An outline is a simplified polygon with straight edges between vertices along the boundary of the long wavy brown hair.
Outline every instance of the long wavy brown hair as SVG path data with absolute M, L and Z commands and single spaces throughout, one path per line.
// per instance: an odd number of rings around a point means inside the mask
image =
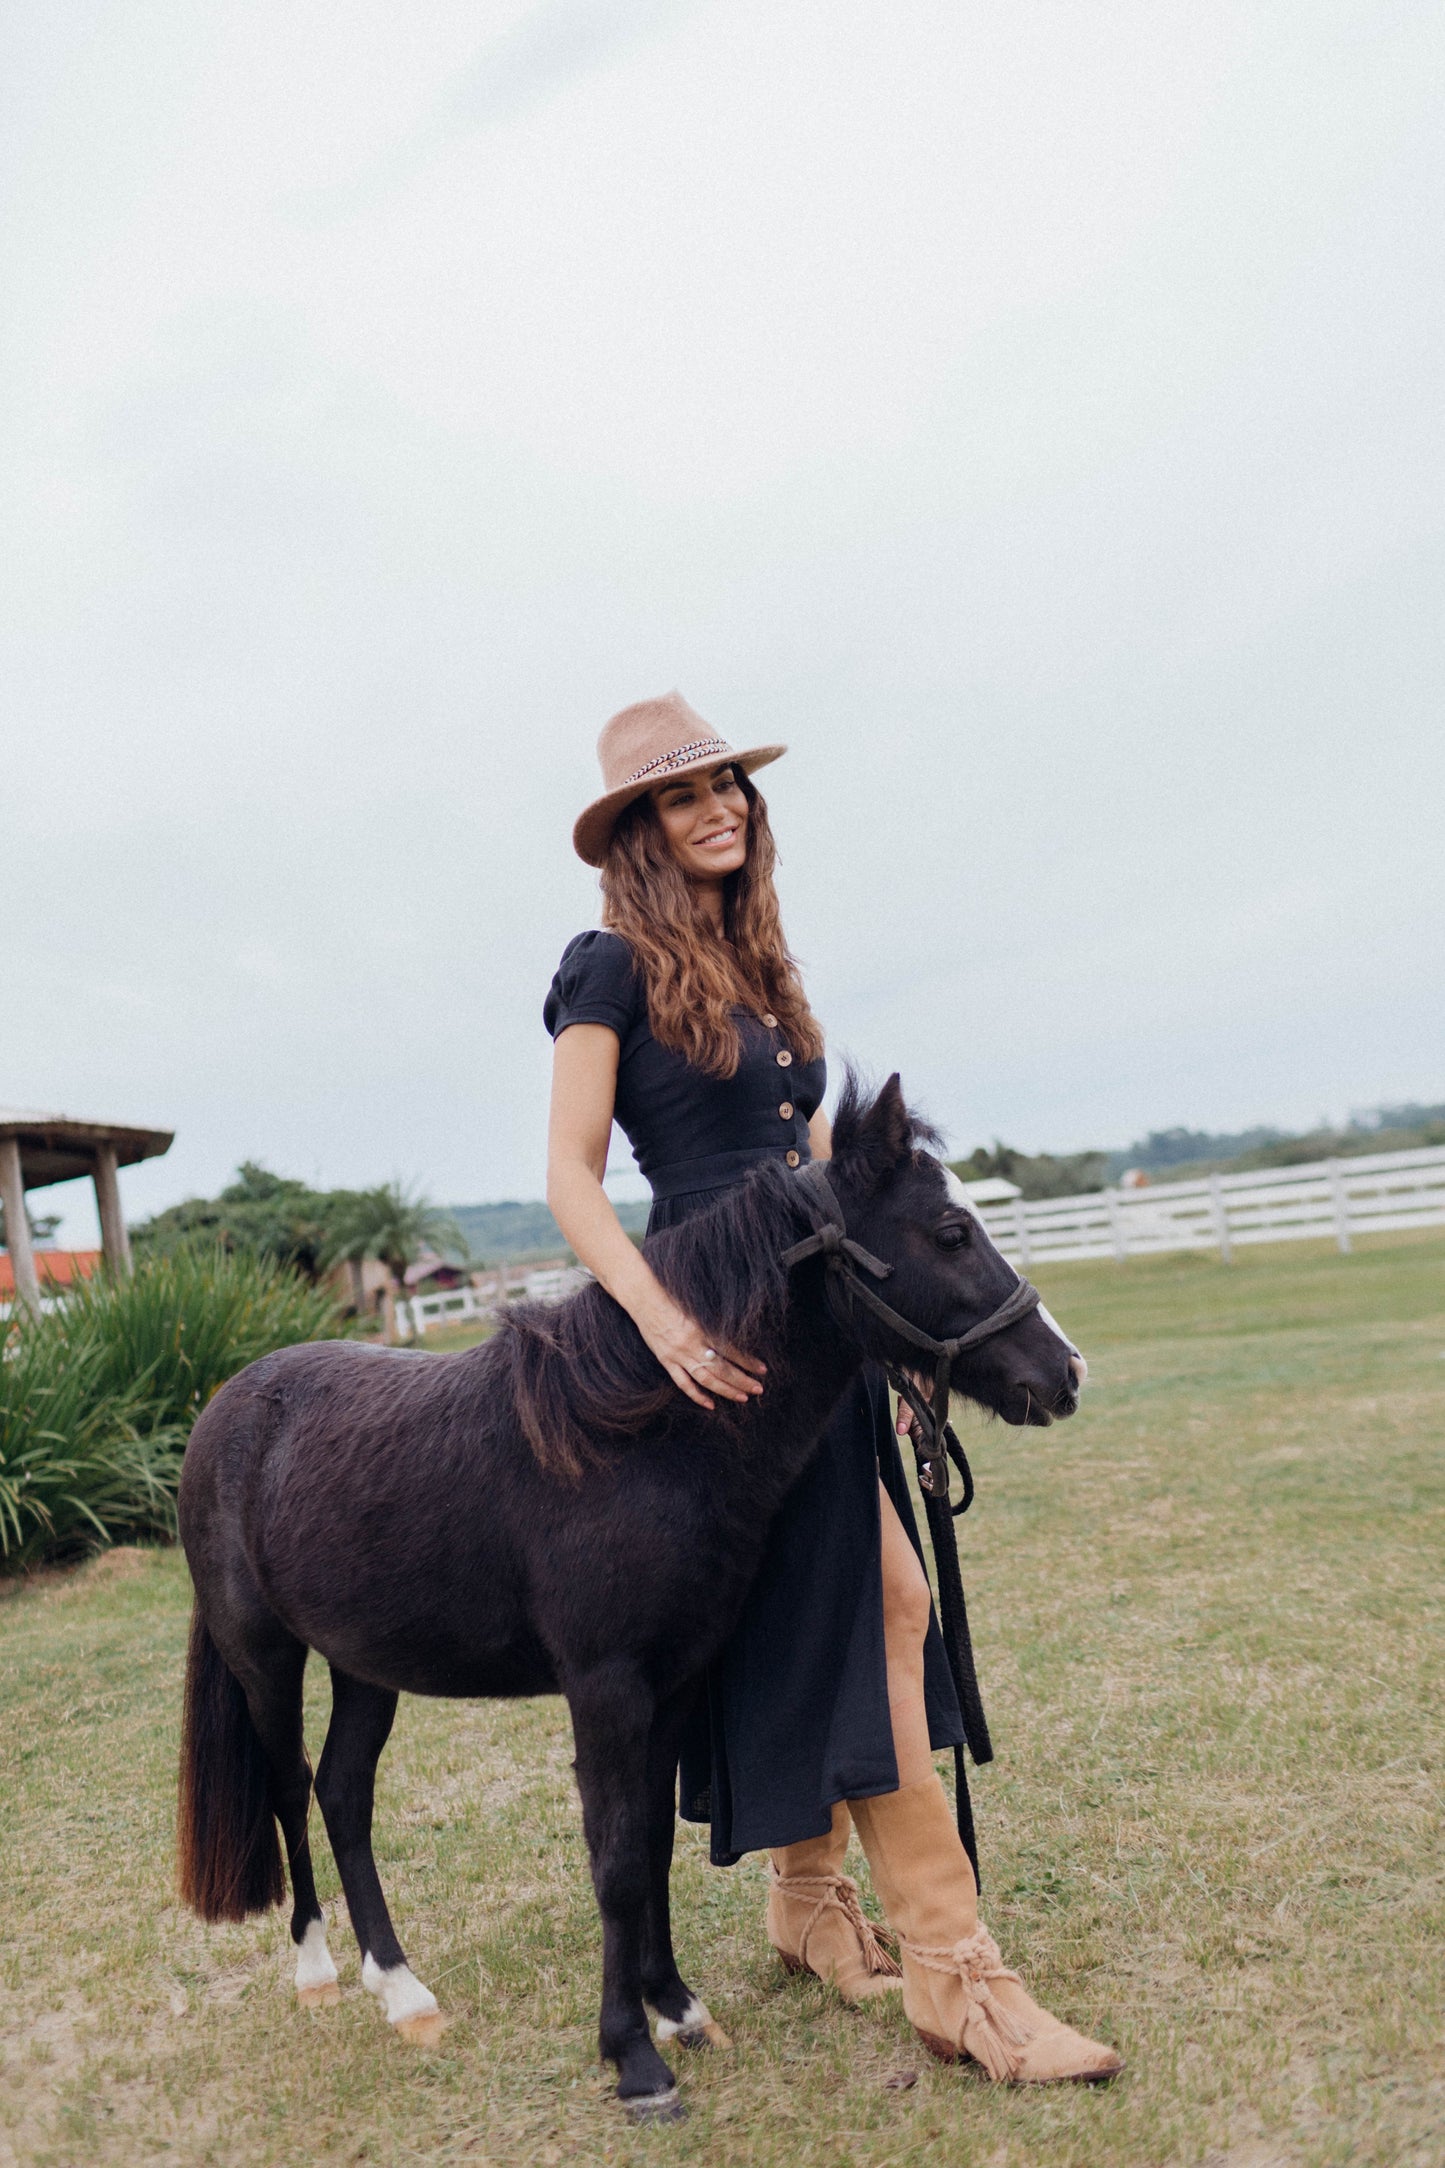
M 740 768 L 734 772 L 749 808 L 746 862 L 723 882 L 724 940 L 719 940 L 669 846 L 650 795 L 635 800 L 618 818 L 602 869 L 603 924 L 626 940 L 643 974 L 654 1039 L 715 1076 L 726 1078 L 736 1073 L 742 1050 L 734 1009 L 773 1013 L 797 1058 L 811 1061 L 823 1051 L 823 1033 L 807 1002 L 798 968 L 784 937 L 773 877 L 777 854 L 764 799 Z

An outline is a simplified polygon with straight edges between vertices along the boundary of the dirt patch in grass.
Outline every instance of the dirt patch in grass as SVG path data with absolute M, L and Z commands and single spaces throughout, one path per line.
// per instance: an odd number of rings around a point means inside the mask
M 622 2125 L 594 2051 L 599 1944 L 561 1705 L 404 1703 L 378 1790 L 378 1856 L 404 1942 L 454 2022 L 435 2053 L 403 2051 L 365 1995 L 324 1842 L 319 1861 L 344 1992 L 337 2010 L 296 2010 L 284 1918 L 204 1929 L 174 1904 L 170 1853 L 177 1717 L 188 1600 L 182 1560 L 153 1551 L 12 1587 L 0 1611 L 0 2168 L 145 2161 L 234 2164 L 650 2162 L 885 2168 L 1440 2168 L 1445 2159 L 1445 1400 L 1445 1250 L 1437 1242 L 1338 1258 L 1253 1255 L 1233 1272 L 1197 1258 L 1041 1273 L 1047 1300 L 1095 1359 L 1095 1380 L 1078 1421 L 1043 1434 L 970 1427 L 980 1502 L 961 1527 L 970 1602 L 999 1759 L 976 1779 L 990 1925 L 1042 1999 L 1126 2052 L 1129 2074 L 1109 2092 L 1010 2093 L 931 2063 L 895 2010 L 848 2011 L 818 1984 L 784 1977 L 762 1938 L 762 1863 L 712 1871 L 700 1832 L 681 1831 L 674 1891 L 682 1965 L 734 2036 L 732 2057 L 677 2058 L 691 2121 L 662 2133 Z M 325 1679 L 312 1678 L 307 1719 L 314 1754 L 326 1722 Z

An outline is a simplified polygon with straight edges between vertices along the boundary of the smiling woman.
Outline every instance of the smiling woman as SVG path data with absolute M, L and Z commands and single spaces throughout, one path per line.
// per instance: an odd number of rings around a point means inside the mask
M 779 746 L 732 753 L 714 734 L 686 739 L 658 774 L 656 755 L 640 764 L 630 786 L 613 792 L 584 814 L 577 830 L 590 839 L 604 811 L 609 824 L 602 868 L 605 924 L 625 942 L 646 986 L 650 1024 L 657 1041 L 722 1079 L 736 1074 L 743 1048 L 735 1015 L 742 990 L 751 997 L 742 1006 L 773 1016 L 792 1053 L 809 1062 L 821 1056 L 823 1041 L 783 934 L 772 879 L 775 853 L 766 807 L 748 772 L 779 755 Z M 663 703 L 670 737 L 707 728 L 676 694 Z M 633 760 L 640 749 L 628 730 L 612 759 Z
M 664 835 L 671 853 L 693 879 L 710 879 L 739 871 L 746 860 L 748 808 L 734 764 L 726 763 L 694 780 L 685 778 L 657 788 L 652 795 Z
M 994 2076 L 1029 2082 L 1112 2077 L 1120 2061 L 1037 2008 L 978 1921 L 975 1879 L 931 1757 L 962 1738 L 960 1713 L 937 1629 L 881 1369 L 867 1364 L 834 1409 L 819 1452 L 772 1522 L 760 1567 L 733 1635 L 711 1667 L 681 1749 L 681 1813 L 711 1825 L 713 1862 L 728 1866 L 750 1849 L 772 1854 L 766 1932 L 788 1970 L 814 1972 L 854 2003 L 903 1989 L 906 2011 L 930 2047 L 947 2061 L 973 2056 Z M 543 1011 L 555 1043 L 547 1199 L 572 1248 L 624 1310 L 678 1392 L 709 1412 L 768 1393 L 767 1371 L 753 1348 L 712 1341 L 624 1234 L 602 1187 L 613 1120 L 623 1126 L 654 1195 L 648 1235 L 689 1219 L 758 1166 L 830 1158 L 822 1037 L 783 934 L 773 883 L 774 849 L 766 807 L 750 777 L 784 747 L 732 748 L 676 692 L 621 711 L 598 741 L 605 791 L 576 822 L 575 848 L 602 872 L 603 927 L 568 944 Z M 882 1950 L 843 1865 L 856 1826 L 902 1952 L 902 1971 Z

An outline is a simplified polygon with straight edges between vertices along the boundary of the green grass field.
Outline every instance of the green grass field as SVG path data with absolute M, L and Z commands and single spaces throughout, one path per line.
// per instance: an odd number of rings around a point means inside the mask
M 0 2164 L 160 2161 L 273 2164 L 608 2161 L 940 2168 L 1273 2168 L 1273 2163 L 1438 2168 L 1445 2159 L 1445 1244 L 1420 1242 L 1339 1257 L 1298 1248 L 1246 1254 L 1234 1268 L 1189 1258 L 1041 1273 L 1046 1298 L 1090 1354 L 1094 1375 L 1081 1417 L 1046 1434 L 970 1426 L 980 1502 L 963 1527 L 965 1574 L 999 1760 L 976 1779 L 989 1923 L 1042 1999 L 1126 2052 L 1128 2072 L 1111 2090 L 1014 2093 L 930 2064 L 896 2012 L 849 2012 L 817 1984 L 785 1979 L 761 1935 L 762 1863 L 710 1871 L 697 1832 L 682 1834 L 675 1885 L 681 1964 L 735 2038 L 732 2057 L 677 2057 L 691 2121 L 651 2132 L 624 2126 L 594 2057 L 598 1944 L 561 1705 L 404 1704 L 379 1787 L 378 1854 L 408 1953 L 453 2020 L 435 2053 L 404 2050 L 365 1995 L 344 1919 L 331 1937 L 344 1971 L 341 2007 L 312 2015 L 294 2008 L 284 1918 L 208 1930 L 178 1910 L 170 1889 L 172 1791 L 187 1582 L 179 1555 L 129 1552 L 0 1590 Z M 325 1683 L 313 1680 L 312 1751 L 325 1723 Z M 323 1893 L 335 1911 L 335 1878 L 322 1843 Z

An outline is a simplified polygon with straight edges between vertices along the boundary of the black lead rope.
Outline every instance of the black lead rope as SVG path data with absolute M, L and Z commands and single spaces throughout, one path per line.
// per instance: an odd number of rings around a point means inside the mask
M 979 1690 L 958 1555 L 955 1521 L 973 1502 L 974 1484 L 970 1466 L 948 1419 L 952 1366 L 960 1354 L 1013 1324 L 1039 1306 L 1039 1293 L 1022 1277 L 1005 1302 L 965 1334 L 943 1342 L 922 1331 L 886 1304 L 861 1275 L 880 1280 L 890 1276 L 893 1269 L 847 1236 L 837 1199 L 822 1162 L 811 1162 L 796 1176 L 814 1222 L 814 1233 L 782 1253 L 787 1269 L 813 1255 L 824 1256 L 829 1302 L 842 1323 L 856 1330 L 855 1305 L 860 1303 L 903 1338 L 934 1358 L 933 1393 L 928 1401 L 908 1374 L 891 1362 L 884 1365 L 891 1385 L 913 1413 L 912 1438 L 938 1580 L 941 1635 L 960 1710 L 967 1746 L 977 1766 L 993 1760 L 993 1750 Z M 957 1824 L 977 1882 L 981 1885 L 977 1844 L 962 1744 L 954 1747 Z M 957 1506 L 949 1504 L 949 1460 L 958 1468 L 964 1490 Z

